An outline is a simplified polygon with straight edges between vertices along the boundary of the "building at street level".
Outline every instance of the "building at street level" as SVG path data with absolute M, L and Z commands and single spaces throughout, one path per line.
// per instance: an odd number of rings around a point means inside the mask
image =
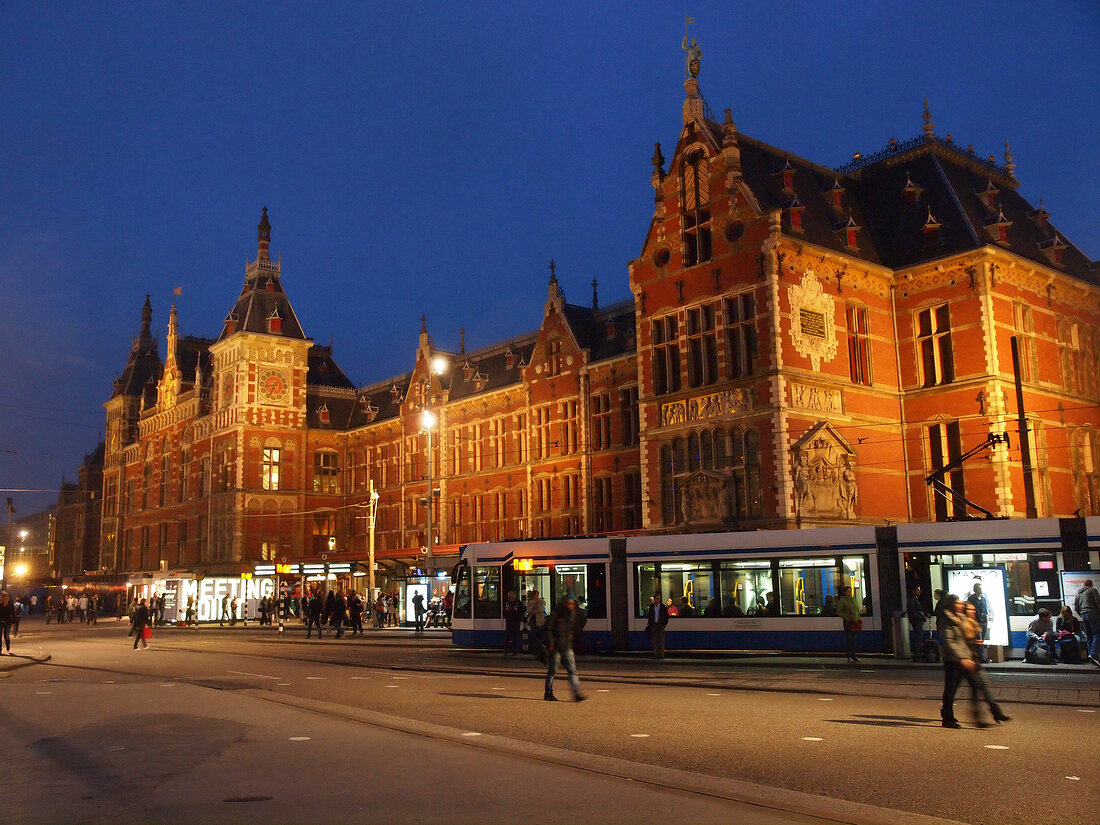
M 671 533 L 941 521 L 990 514 L 1001 517 L 1100 515 L 1100 284 L 1096 265 L 1058 231 L 1050 213 L 1021 197 L 1008 145 L 1001 162 L 938 134 L 926 106 L 921 134 L 838 168 L 826 167 L 739 132 L 730 110 L 716 118 L 700 92 L 697 60 L 686 78 L 679 133 L 652 157 L 653 218 L 637 230 L 643 251 L 627 266 L 631 301 L 601 307 L 593 281 L 591 301 L 570 303 L 551 263 L 541 325 L 533 332 L 500 328 L 499 344 L 447 352 L 434 345 L 424 319 L 408 372 L 378 381 L 354 357 L 315 343 L 294 314 L 280 262 L 269 257 L 271 227 L 265 210 L 258 228 L 258 252 L 216 339 L 183 336 L 174 306 L 163 342 L 151 336 L 152 307 L 146 298 L 140 330 L 106 407 L 101 569 L 136 572 L 176 570 L 233 576 L 263 562 L 366 559 L 371 482 L 380 494 L 376 530 L 379 556 L 398 571 L 422 566 L 430 527 L 437 565 L 446 569 L 457 545 L 474 541 L 616 532 Z M 1012 348 L 1016 340 L 1029 447 L 1021 449 Z M 925 478 L 944 467 L 942 488 L 929 487 Z

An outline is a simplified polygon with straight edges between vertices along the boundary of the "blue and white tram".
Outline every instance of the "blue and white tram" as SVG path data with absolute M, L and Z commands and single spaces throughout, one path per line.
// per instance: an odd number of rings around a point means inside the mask
M 641 650 L 650 647 L 645 628 L 650 597 L 657 591 L 672 602 L 677 614 L 666 631 L 669 648 L 740 650 L 843 650 L 842 624 L 835 614 L 836 598 L 850 584 L 865 606 L 863 648 L 881 650 L 883 626 L 875 606 L 874 584 L 878 581 L 874 527 L 790 531 L 721 533 L 666 536 L 529 540 L 465 545 L 460 552 L 451 636 L 456 645 L 483 648 L 503 645 L 504 627 L 501 610 L 505 593 L 537 590 L 550 608 L 569 592 L 577 597 L 588 616 L 584 637 L 586 650 Z

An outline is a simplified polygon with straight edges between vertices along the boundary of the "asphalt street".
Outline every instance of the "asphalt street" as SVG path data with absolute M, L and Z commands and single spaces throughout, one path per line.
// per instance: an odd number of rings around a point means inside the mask
M 927 817 L 974 823 L 1049 823 L 1074 821 L 1100 804 L 1094 745 L 1100 673 L 1084 668 L 1045 673 L 1006 669 L 990 674 L 1013 720 L 1004 726 L 947 731 L 938 725 L 939 669 L 866 659 L 853 669 L 814 659 L 726 660 L 583 657 L 580 666 L 588 702 L 573 703 L 566 682 L 558 681 L 559 703 L 542 702 L 542 673 L 534 660 L 452 649 L 445 638 L 420 639 L 400 633 L 306 643 L 297 627 L 281 642 L 269 629 L 158 631 L 148 651 L 133 652 L 124 625 L 48 627 L 27 623 L 15 651 L 51 659 L 9 672 L 0 685 L 0 730 L 18 754 L 0 781 L 0 797 L 31 822 L 100 821 L 108 809 L 116 821 L 136 821 L 172 805 L 174 821 L 301 821 L 301 805 L 331 821 L 633 822 L 672 816 L 688 822 L 928 822 Z M 969 708 L 960 701 L 959 718 L 969 720 Z M 4 657 L 3 666 L 31 662 Z

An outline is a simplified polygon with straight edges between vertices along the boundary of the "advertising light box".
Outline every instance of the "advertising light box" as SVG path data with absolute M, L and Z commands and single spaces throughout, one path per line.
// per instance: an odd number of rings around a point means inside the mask
M 160 578 L 132 583 L 131 599 L 150 598 L 153 594 L 165 596 L 165 622 L 185 621 L 188 602 L 193 599 L 198 621 L 203 622 L 219 621 L 223 614 L 223 603 L 227 595 L 230 601 L 230 614 L 235 613 L 236 620 L 242 620 L 246 617 L 254 619 L 259 616 L 259 601 L 265 597 L 273 597 L 275 592 L 274 578 L 207 577 L 200 579 L 182 577 Z
M 947 592 L 954 594 L 962 601 L 966 601 L 974 595 L 974 585 L 980 585 L 980 590 L 986 604 L 987 622 L 984 638 L 987 645 L 1010 646 L 1007 600 L 1006 575 L 1004 567 L 954 567 L 946 569 L 947 581 Z

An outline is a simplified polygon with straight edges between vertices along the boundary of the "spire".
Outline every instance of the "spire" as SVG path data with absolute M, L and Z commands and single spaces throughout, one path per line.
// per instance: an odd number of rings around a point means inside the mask
M 465 329 L 460 327 L 460 354 L 465 354 Z
M 595 310 L 599 309 L 598 302 L 598 292 L 597 294 L 598 281 L 594 277 L 591 283 L 593 292 L 592 293 L 592 309 Z
M 556 268 L 555 261 L 552 259 L 549 264 L 550 274 L 550 278 L 549 283 L 555 286 L 558 282 L 556 276 Z
M 1013 156 L 1010 150 L 1010 145 L 1008 140 L 1006 139 L 1005 144 L 1004 163 L 1005 161 L 1004 167 L 1009 176 L 1014 178 L 1015 163 L 1013 161 Z
M 682 47 L 686 53 L 686 65 L 687 69 L 684 85 L 686 96 L 683 108 L 683 121 L 684 125 L 694 121 L 702 121 L 705 115 L 704 104 L 699 92 L 698 76 L 700 67 L 701 51 L 693 37 L 688 44 L 689 37 L 685 36 Z
M 174 352 L 177 339 L 178 339 L 178 315 L 176 305 L 172 304 L 170 311 L 167 334 L 169 353 Z
M 922 118 L 924 124 L 922 128 L 927 138 L 932 138 L 934 135 L 934 125 L 928 104 L 927 98 L 924 98 L 924 108 Z
M 264 205 L 261 219 L 258 225 L 258 259 L 269 260 L 269 248 L 271 233 L 271 226 L 267 214 L 267 207 Z
M 152 343 L 151 325 L 152 313 L 151 303 L 149 294 L 147 294 L 142 311 L 142 324 L 140 333 L 138 339 L 135 343 L 135 348 L 147 346 Z

